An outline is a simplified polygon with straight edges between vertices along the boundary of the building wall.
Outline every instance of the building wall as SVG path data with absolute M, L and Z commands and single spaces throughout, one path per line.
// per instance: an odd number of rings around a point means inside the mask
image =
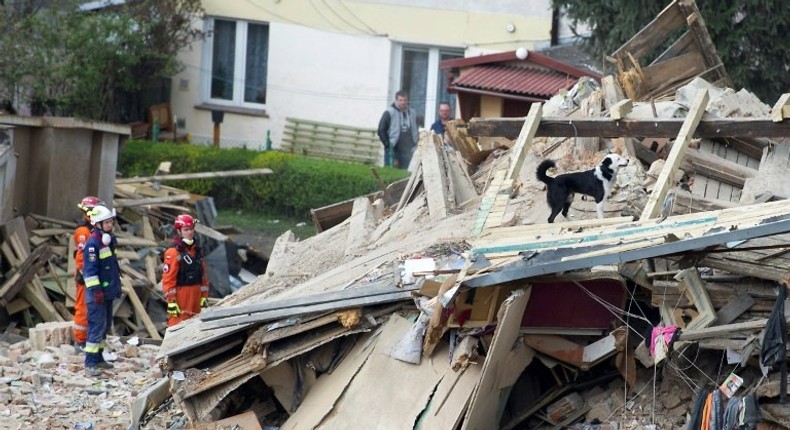
M 526 2 L 511 0 L 500 2 L 477 1 L 441 2 L 422 0 L 404 0 L 399 2 L 326 0 L 321 2 L 268 0 L 234 1 L 204 0 L 206 16 L 269 23 L 269 49 L 266 104 L 263 109 L 244 114 L 226 113 L 221 127 L 222 147 L 241 146 L 253 149 L 264 149 L 268 130 L 275 148 L 280 146 L 285 118 L 290 117 L 375 129 L 382 111 L 391 103 L 400 83 L 400 46 L 404 44 L 459 49 L 468 56 L 514 49 L 522 46 L 532 49 L 549 41 L 552 15 L 549 0 Z M 173 114 L 185 120 L 185 128 L 197 143 L 211 143 L 213 128 L 210 110 L 199 108 L 204 100 L 201 94 L 201 70 L 208 68 L 203 59 L 203 43 L 199 42 L 178 57 L 186 65 L 183 72 L 174 77 L 171 101 Z
M 502 98 L 483 95 L 480 99 L 480 105 L 481 117 L 502 117 Z

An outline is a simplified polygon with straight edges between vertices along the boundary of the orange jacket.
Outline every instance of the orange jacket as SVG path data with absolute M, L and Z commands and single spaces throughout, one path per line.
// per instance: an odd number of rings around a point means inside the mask
M 84 266 L 84 262 L 83 251 L 85 244 L 91 233 L 90 225 L 83 224 L 78 227 L 75 231 L 73 236 L 76 247 L 75 254 L 75 259 L 76 269 L 78 272 L 82 270 Z
M 189 246 L 184 245 L 177 237 L 173 246 L 172 246 L 165 251 L 164 256 L 162 282 L 163 291 L 168 302 L 176 302 L 177 285 L 178 275 L 181 264 L 181 249 L 185 249 L 191 258 L 196 258 L 198 247 L 197 245 Z M 202 276 L 202 281 L 200 284 L 182 285 L 183 286 L 200 286 L 200 296 L 208 298 L 209 294 L 209 286 L 207 274 L 205 257 L 204 255 L 201 262 Z

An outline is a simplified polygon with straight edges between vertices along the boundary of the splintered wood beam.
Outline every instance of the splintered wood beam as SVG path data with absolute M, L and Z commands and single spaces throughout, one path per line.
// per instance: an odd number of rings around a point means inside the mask
M 212 172 L 205 172 L 181 174 L 161 175 L 148 176 L 128 178 L 120 178 L 115 180 L 115 184 L 126 184 L 157 181 L 156 182 L 177 180 L 196 179 L 222 178 L 240 176 L 247 176 L 267 174 L 273 174 L 272 170 L 267 168 L 260 168 L 258 169 L 252 169 Z
M 5 306 L 14 299 L 27 283 L 31 281 L 36 274 L 36 271 L 46 263 L 51 253 L 50 248 L 46 245 L 41 245 L 25 258 L 19 265 L 14 273 L 0 287 L 0 305 Z
M 779 99 L 772 109 L 771 118 L 773 122 L 782 122 L 786 118 L 790 118 L 790 93 L 784 93 Z
M 677 6 L 677 1 L 674 1 L 666 7 L 649 23 L 645 26 L 612 54 L 614 58 L 624 57 L 630 54 L 638 60 L 645 56 L 663 44 L 672 33 L 686 24 L 685 18 Z
M 540 123 L 542 114 L 542 103 L 533 103 L 519 133 L 517 140 L 511 153 L 511 160 L 506 179 L 517 180 L 523 165 L 524 160 L 534 138 L 537 128 Z
M 618 121 L 608 118 L 587 118 L 543 117 L 536 131 L 536 137 L 601 137 L 605 138 L 626 137 L 676 137 L 685 121 L 681 118 L 624 119 Z M 708 119 L 701 121 L 691 137 L 695 138 L 777 138 L 790 137 L 790 121 L 773 122 L 770 118 L 728 118 L 724 119 Z M 511 139 L 517 138 L 523 123 L 522 118 L 471 118 L 468 129 L 470 135 L 478 137 L 503 137 Z
M 158 332 L 155 325 L 146 311 L 144 306 L 137 295 L 128 279 L 125 277 L 121 277 L 122 286 L 122 290 L 126 293 L 132 304 L 138 317 L 143 323 L 150 337 L 157 340 L 162 339 L 161 335 Z
M 675 185 L 670 179 L 678 168 L 683 158 L 691 140 L 691 137 L 699 123 L 707 105 L 709 98 L 708 91 L 703 89 L 697 92 L 689 112 L 667 158 L 664 166 L 658 178 L 655 186 L 641 215 L 640 219 L 645 220 L 656 217 L 659 213 L 669 190 Z
M 114 204 L 115 208 L 121 208 L 138 206 L 149 205 L 153 205 L 165 203 L 170 203 L 180 201 L 187 201 L 192 197 L 188 194 L 181 194 L 177 195 L 160 197 L 154 197 L 139 199 L 114 199 Z

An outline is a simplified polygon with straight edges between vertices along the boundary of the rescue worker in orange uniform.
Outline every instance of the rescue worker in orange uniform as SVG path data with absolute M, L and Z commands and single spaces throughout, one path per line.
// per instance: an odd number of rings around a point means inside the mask
M 76 344 L 79 349 L 84 350 L 87 339 L 88 325 L 88 311 L 85 302 L 85 286 L 84 277 L 82 272 L 84 265 L 83 251 L 86 242 L 91 234 L 92 228 L 89 212 L 93 210 L 97 205 L 105 205 L 100 199 L 94 196 L 85 196 L 77 206 L 84 213 L 83 217 L 75 231 L 73 236 L 76 248 L 74 257 L 76 268 L 75 278 L 76 286 L 75 311 L 73 326 L 73 337 Z
M 201 248 L 194 241 L 196 219 L 189 215 L 178 215 L 173 223 L 177 233 L 172 246 L 165 251 L 163 265 L 162 285 L 167 301 L 168 327 L 175 325 L 200 313 L 201 309 L 208 306 L 209 286 L 204 256 Z

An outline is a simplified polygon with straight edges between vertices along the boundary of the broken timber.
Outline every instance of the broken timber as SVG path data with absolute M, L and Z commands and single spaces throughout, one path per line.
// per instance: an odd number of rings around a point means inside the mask
M 405 288 L 396 288 L 390 285 L 361 288 L 317 294 L 312 296 L 295 298 L 260 304 L 224 308 L 213 311 L 202 312 L 199 317 L 203 321 L 206 328 L 220 328 L 234 325 L 258 323 L 286 317 L 375 304 L 380 304 L 411 299 L 411 291 L 420 289 L 416 284 Z
M 679 134 L 685 118 L 622 119 L 617 121 L 610 118 L 587 118 L 543 117 L 536 131 L 535 137 L 603 137 L 607 138 L 622 137 L 675 137 Z M 729 119 L 706 119 L 701 121 L 690 138 L 702 138 L 748 137 L 753 138 L 763 137 L 770 138 L 790 137 L 790 121 L 775 122 L 768 118 L 747 118 Z M 517 138 L 523 124 L 523 118 L 471 118 L 468 129 L 469 134 L 475 136 Z
M 126 184 L 146 182 L 158 182 L 172 180 L 201 179 L 214 178 L 220 178 L 242 176 L 249 176 L 267 174 L 273 174 L 272 170 L 267 168 L 261 168 L 259 169 L 252 169 L 216 172 L 204 172 L 183 174 L 161 175 L 127 178 L 120 178 L 115 180 L 115 184 Z

